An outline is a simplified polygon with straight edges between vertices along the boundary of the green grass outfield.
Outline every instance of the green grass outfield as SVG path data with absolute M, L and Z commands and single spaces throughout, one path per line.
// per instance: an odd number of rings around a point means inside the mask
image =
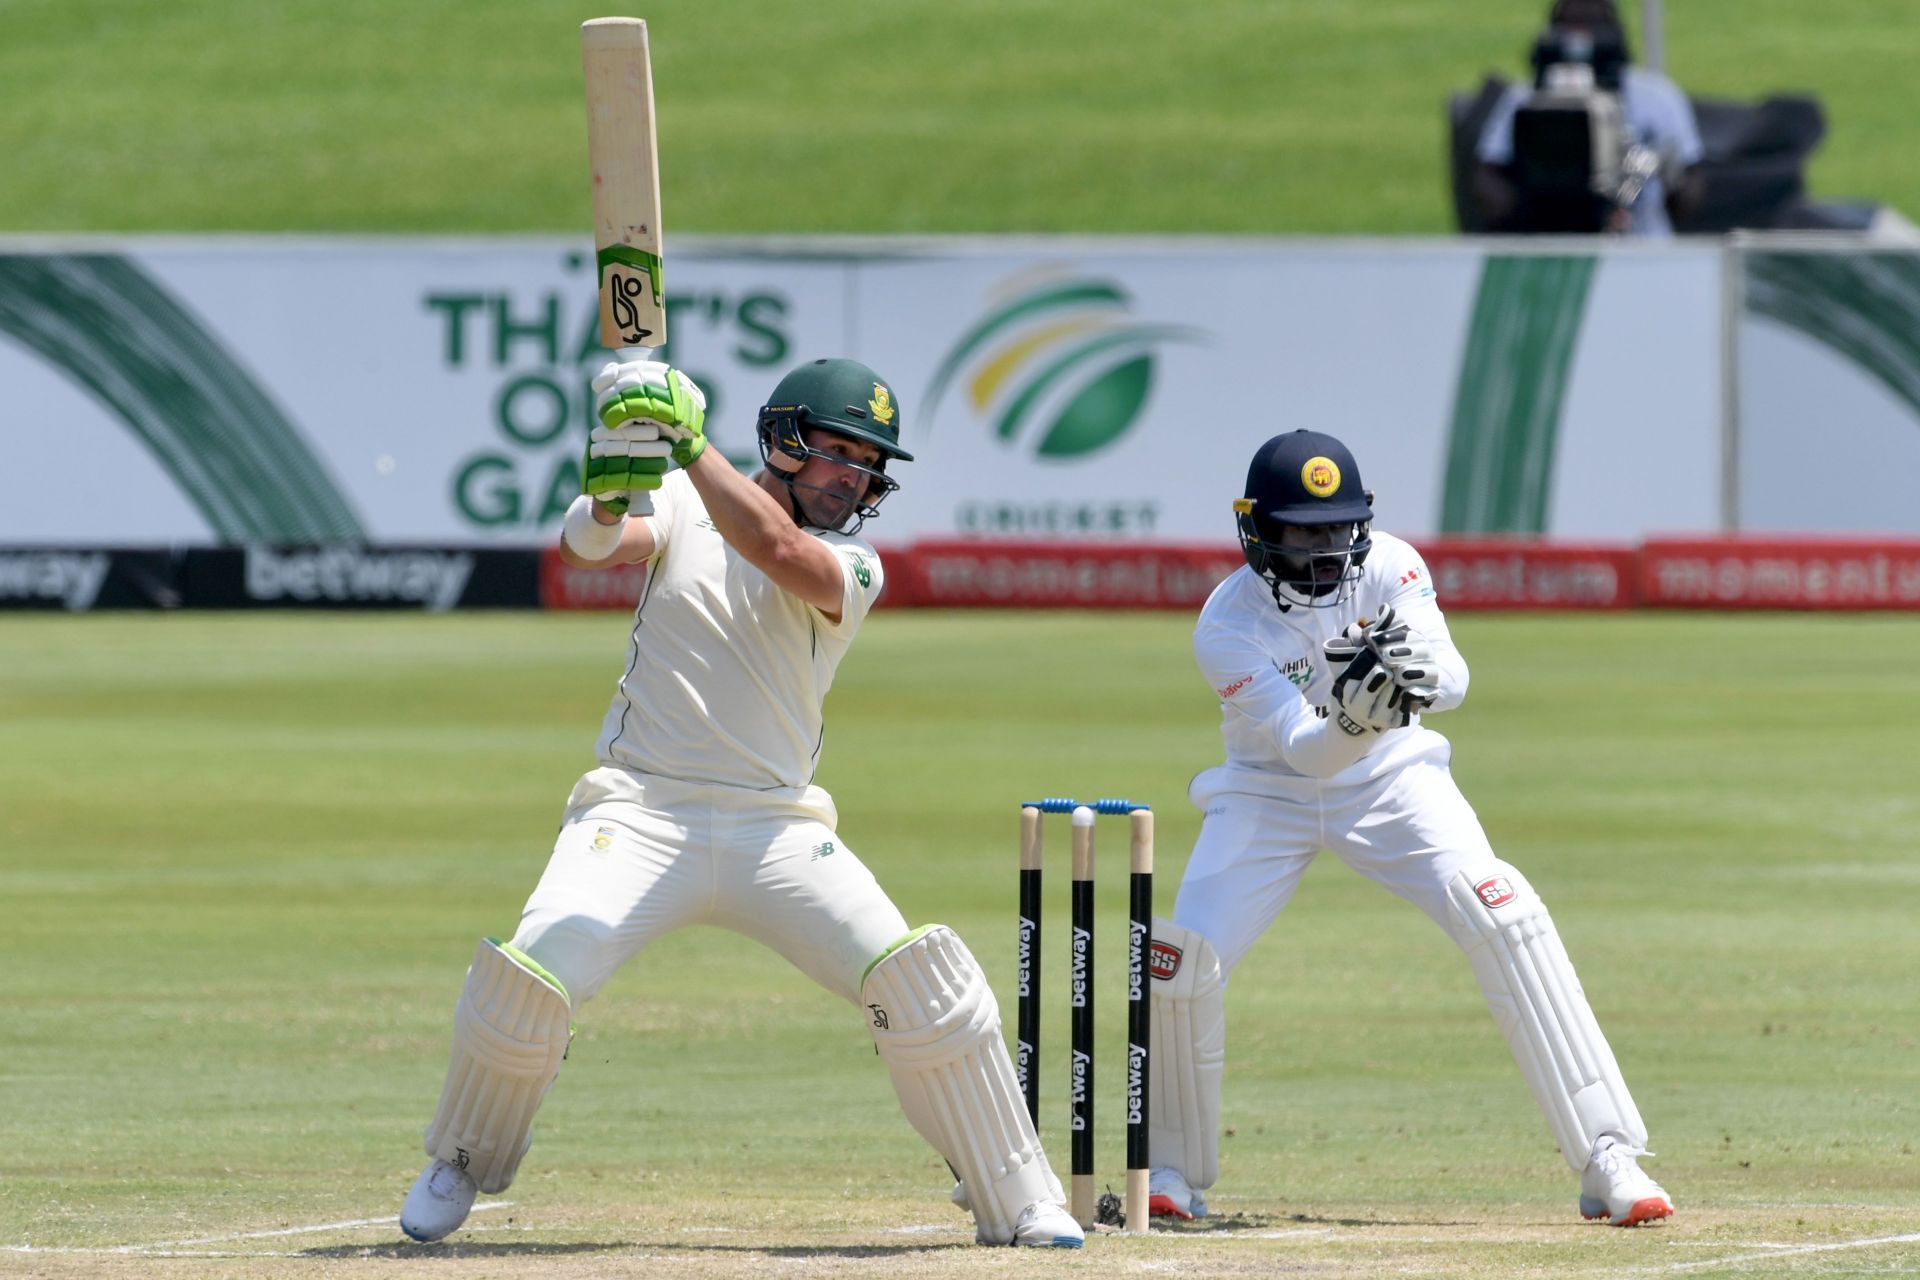
M 9 617 L 0 622 L 0 972 L 0 1276 L 616 1276 L 1193 1274 L 1529 1276 L 1910 1274 L 1920 1250 L 1920 1064 L 1912 980 L 1920 968 L 1920 811 L 1912 771 L 1920 618 L 1457 616 L 1454 627 L 1476 673 L 1468 704 L 1437 723 L 1456 744 L 1456 772 L 1499 848 L 1545 894 L 1649 1122 L 1678 1218 L 1629 1233 L 1579 1223 L 1574 1189 L 1456 951 L 1415 911 L 1326 859 L 1232 983 L 1224 1172 L 1206 1228 L 1090 1241 L 1088 1258 L 974 1250 L 942 1168 L 901 1117 L 860 1017 L 763 952 L 712 929 L 676 934 L 633 963 L 590 1005 L 511 1199 L 440 1248 L 399 1245 L 390 1218 L 421 1160 L 417 1140 L 443 1071 L 451 1006 L 476 935 L 509 930 L 544 861 L 563 796 L 588 757 L 625 637 L 617 615 Z M 1184 615 L 900 613 L 874 617 L 831 694 L 825 768 L 846 836 L 912 918 L 958 926 L 1006 997 L 1012 967 L 1016 802 L 1035 793 L 1122 794 L 1157 806 L 1163 912 L 1197 826 L 1183 786 L 1216 756 L 1215 703 L 1189 662 Z M 1121 856 L 1109 835 L 1102 946 L 1102 1169 L 1120 1184 Z M 1050 991 L 1044 1133 L 1064 1167 L 1065 999 Z M 1049 987 L 1065 978 L 1064 871 L 1050 879 Z
M 1205 3 L 873 0 L 652 0 L 633 6 L 653 29 L 667 239 L 681 233 L 1081 231 L 1442 234 L 1452 230 L 1442 146 L 1442 101 L 1491 70 L 1518 77 L 1547 0 L 1209 0 Z M 585 231 L 590 225 L 577 24 L 614 6 L 513 0 L 0 0 L 0 231 Z M 1819 95 L 1831 126 L 1810 173 L 1814 195 L 1881 200 L 1920 219 L 1920 128 L 1910 87 L 1920 5 L 1899 0 L 1667 0 L 1668 69 L 1690 91 L 1745 100 L 1788 89 Z M 1620 0 L 1632 26 L 1641 5 Z

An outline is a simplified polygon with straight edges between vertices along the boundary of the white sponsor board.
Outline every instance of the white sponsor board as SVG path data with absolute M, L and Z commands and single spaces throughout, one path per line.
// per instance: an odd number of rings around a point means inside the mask
M 1743 256 L 1743 307 L 1739 330 L 1739 430 L 1733 470 L 1736 524 L 1745 531 L 1861 531 L 1920 533 L 1920 506 L 1913 494 L 1920 477 L 1920 253 L 1789 242 L 1781 245 L 1754 244 Z
M 816 355 L 852 355 L 894 383 L 913 461 L 870 533 L 883 540 L 974 534 L 1218 543 L 1232 538 L 1230 505 L 1254 446 L 1274 432 L 1304 427 L 1340 435 L 1355 451 L 1385 527 L 1409 535 L 1514 531 L 1628 540 L 1650 532 L 1706 532 L 1719 527 L 1720 256 L 1711 247 L 1621 245 L 1550 254 L 1464 242 L 1059 239 L 749 243 L 682 239 L 668 245 L 669 355 L 709 390 L 714 438 L 731 456 L 757 464 L 751 416 L 786 368 Z M 556 237 L 458 240 L 146 240 L 0 244 L 0 545 L 211 543 L 363 538 L 380 544 L 530 544 L 549 540 L 574 492 L 595 369 L 594 291 L 586 245 Z

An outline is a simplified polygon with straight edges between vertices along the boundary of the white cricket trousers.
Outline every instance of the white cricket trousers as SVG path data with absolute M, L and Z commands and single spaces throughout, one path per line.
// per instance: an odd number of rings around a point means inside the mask
M 1443 757 L 1416 761 L 1365 784 L 1335 788 L 1313 780 L 1254 775 L 1222 765 L 1195 777 L 1189 797 L 1206 814 L 1176 899 L 1174 921 L 1205 936 L 1217 951 L 1228 974 L 1289 902 L 1311 861 L 1322 848 L 1331 851 L 1349 866 L 1420 909 L 1451 934 L 1446 883 L 1462 868 L 1483 865 L 1495 858 L 1479 820 L 1453 780 Z M 1241 789 L 1258 786 L 1268 795 Z
M 771 792 L 688 782 L 603 766 L 586 774 L 574 789 L 547 868 L 526 904 L 514 942 L 563 983 L 577 1008 L 647 943 L 675 929 L 707 923 L 742 934 L 769 947 L 826 989 L 859 1006 L 860 979 L 872 961 L 909 931 L 900 912 L 835 830 L 837 815 L 829 794 L 817 787 Z

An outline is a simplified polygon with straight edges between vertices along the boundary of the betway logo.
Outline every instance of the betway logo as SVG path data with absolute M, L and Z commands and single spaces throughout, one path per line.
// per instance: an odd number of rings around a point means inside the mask
M 50 552 L 0 552 L 0 599 L 57 600 L 69 611 L 84 611 L 94 606 L 109 568 L 110 560 L 106 553 Z
M 261 601 L 289 600 L 311 602 L 395 601 L 417 603 L 432 611 L 447 611 L 457 603 L 473 570 L 472 556 L 456 553 L 389 551 L 341 547 L 283 553 L 256 547 L 247 549 L 244 587 L 249 597 Z
M 1017 998 L 1029 998 L 1032 994 L 1032 974 L 1034 950 L 1033 937 L 1037 927 L 1036 922 L 1026 916 L 1019 917 L 1017 960 Z
M 1072 932 L 1070 979 L 1070 1007 L 1075 1009 L 1087 1007 L 1089 1000 L 1090 979 L 1089 970 L 1091 935 L 1087 929 L 1075 927 Z

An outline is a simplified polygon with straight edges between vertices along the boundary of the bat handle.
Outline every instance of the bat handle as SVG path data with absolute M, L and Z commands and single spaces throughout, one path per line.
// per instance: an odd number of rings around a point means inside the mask
M 620 363 L 635 361 L 654 361 L 660 359 L 660 349 L 640 346 L 623 346 L 613 350 L 613 358 Z M 651 516 L 655 510 L 650 490 L 629 490 L 627 494 L 628 502 L 628 514 L 632 516 Z

